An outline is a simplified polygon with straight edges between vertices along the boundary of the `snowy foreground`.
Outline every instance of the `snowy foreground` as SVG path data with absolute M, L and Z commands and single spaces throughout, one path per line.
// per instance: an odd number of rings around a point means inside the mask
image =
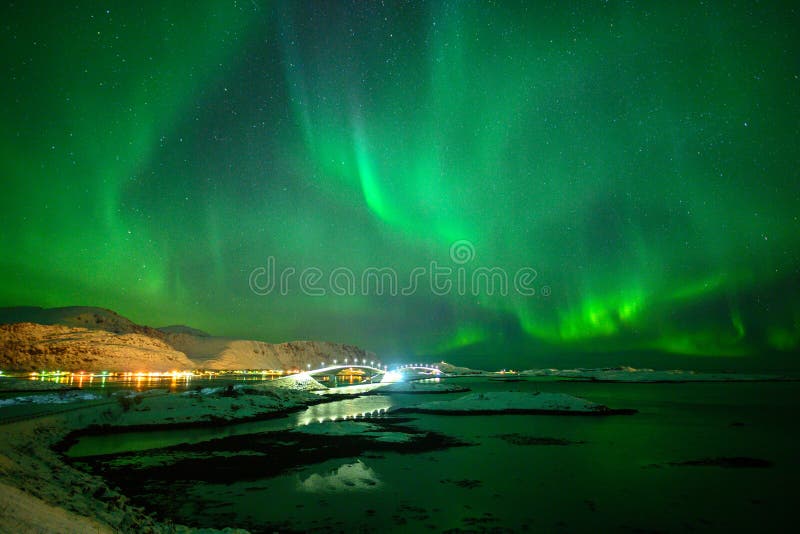
M 262 383 L 212 387 L 178 393 L 169 393 L 164 390 L 151 390 L 142 394 L 127 394 L 117 400 L 123 407 L 123 412 L 114 416 L 113 421 L 104 426 L 119 428 L 140 428 L 171 425 L 182 425 L 225 424 L 278 416 L 321 401 L 320 397 L 310 392 L 324 387 L 311 377 L 294 375 Z
M 64 438 L 78 433 L 224 424 L 283 415 L 331 399 L 314 393 L 322 384 L 303 374 L 260 384 L 232 384 L 177 393 L 158 390 L 143 393 L 121 392 L 96 398 L 80 398 L 91 393 L 76 391 L 39 393 L 38 400 L 58 405 L 50 415 L 43 414 L 31 420 L 5 424 L 0 436 L 0 501 L 10 505 L 0 516 L 0 532 L 50 531 L 65 532 L 193 532 L 191 528 L 162 523 L 128 501 L 124 495 L 101 479 L 66 464 L 55 449 L 62 446 Z M 603 415 L 630 413 L 634 410 L 613 410 L 587 400 L 559 393 L 494 392 L 459 396 L 390 412 L 416 411 L 449 415 L 512 414 Z M 390 447 L 394 444 L 418 445 L 428 439 L 422 432 L 377 420 L 310 423 L 291 431 L 326 441 L 344 438 L 372 442 L 378 447 Z M 376 392 L 399 393 L 453 392 L 458 387 L 444 381 L 369 384 Z M 364 477 L 363 466 L 354 463 L 333 477 L 313 477 L 303 482 L 310 490 L 348 482 L 354 476 Z M 36 401 L 18 399 L 16 395 L 4 399 L 15 403 Z M 76 407 L 65 410 L 61 402 L 66 398 Z
M 168 534 L 242 533 L 246 531 L 234 529 L 200 529 L 160 522 L 132 503 L 117 489 L 111 487 L 101 478 L 83 472 L 65 463 L 56 449 L 63 439 L 72 432 L 94 426 L 115 425 L 135 416 L 132 408 L 126 410 L 115 397 L 103 404 L 85 403 L 86 409 L 69 411 L 19 422 L 4 424 L 0 436 L 0 532 L 47 532 L 76 533 L 146 532 Z M 154 396 L 134 406 L 156 406 L 146 401 L 155 401 L 162 397 Z M 160 417 L 151 411 L 151 421 L 158 421 Z M 170 398 L 178 403 L 180 395 L 171 394 Z
M 521 413 L 546 414 L 608 415 L 613 414 L 634 413 L 636 410 L 612 410 L 605 406 L 566 394 L 538 392 L 534 393 L 516 392 L 491 392 L 470 394 L 453 400 L 437 401 L 425 403 L 412 407 L 393 410 L 395 412 L 413 412 L 466 415 L 471 414 L 517 414 Z
M 229 390 L 222 388 L 210 388 L 197 392 L 188 392 L 180 394 L 168 393 L 163 390 L 153 390 L 145 394 L 129 395 L 121 404 L 129 406 L 107 425 L 117 428 L 133 427 L 138 428 L 152 426 L 213 423 L 229 423 L 266 417 L 302 408 L 311 402 L 318 401 L 319 397 L 309 393 L 273 387 L 259 390 L 236 388 Z
M 629 367 L 586 369 L 533 369 L 520 372 L 520 376 L 541 377 L 558 377 L 566 379 L 612 382 L 707 382 L 718 381 L 722 382 L 741 381 L 769 381 L 786 380 L 785 377 L 773 375 L 722 373 L 705 373 L 688 370 L 666 370 L 640 369 Z

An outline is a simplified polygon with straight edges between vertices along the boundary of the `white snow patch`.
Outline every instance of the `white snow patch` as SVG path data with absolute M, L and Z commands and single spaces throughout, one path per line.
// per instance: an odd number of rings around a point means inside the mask
M 474 393 L 452 400 L 430 402 L 417 405 L 415 409 L 421 411 L 451 411 L 455 412 L 468 411 L 492 411 L 521 410 L 561 411 L 582 412 L 595 412 L 605 410 L 604 406 L 576 397 L 567 394 L 538 392 L 534 393 L 520 392 L 490 392 L 486 393 Z
M 339 436 L 348 435 L 356 435 L 368 432 L 374 432 L 379 430 L 378 426 L 368 423 L 351 421 L 313 423 L 295 428 L 295 432 L 299 432 L 307 434 Z
M 602 381 L 631 382 L 673 382 L 696 381 L 748 381 L 781 380 L 782 377 L 771 375 L 724 373 L 706 373 L 689 370 L 657 370 L 646 368 L 639 369 L 626 366 L 621 367 L 589 369 L 584 368 L 572 369 L 535 369 L 523 371 L 519 375 L 528 376 L 547 376 L 576 379 L 586 379 Z
M 292 375 L 286 376 L 273 380 L 248 387 L 256 389 L 272 388 L 275 389 L 279 388 L 300 391 L 311 391 L 326 390 L 327 388 L 307 373 L 299 373 Z
M 161 392 L 137 399 L 113 421 L 113 426 L 140 426 L 160 424 L 207 422 L 212 420 L 231 421 L 261 416 L 271 413 L 283 411 L 303 405 L 312 400 L 316 400 L 316 396 L 306 392 L 273 388 L 260 390 L 258 394 L 244 394 L 237 391 L 231 396 L 219 393 L 202 395 L 195 392 L 189 395 L 181 394 L 169 394 Z
M 424 393 L 433 392 L 431 393 L 461 392 L 466 391 L 466 388 L 455 384 L 445 382 L 422 380 L 424 381 L 395 382 L 382 385 L 379 391 L 382 393 Z
M 339 436 L 363 436 L 378 441 L 396 443 L 404 443 L 413 440 L 413 435 L 400 432 L 389 432 L 381 430 L 379 426 L 370 423 L 351 421 L 347 420 L 339 422 L 331 422 L 313 423 L 295 428 L 294 432 L 316 435 Z
M 99 395 L 83 392 L 66 392 L 55 394 L 44 394 L 21 396 L 5 399 L 0 399 L 0 408 L 5 407 L 22 404 L 66 404 L 74 402 L 98 400 L 103 397 Z

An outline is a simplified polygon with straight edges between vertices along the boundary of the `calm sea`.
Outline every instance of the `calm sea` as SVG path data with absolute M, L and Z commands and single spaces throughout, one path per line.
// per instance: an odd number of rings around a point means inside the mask
M 179 523 L 219 527 L 239 526 L 256 531 L 499 531 L 595 532 L 602 531 L 741 531 L 778 529 L 792 524 L 800 481 L 800 456 L 797 448 L 800 383 L 601 384 L 545 381 L 495 382 L 484 379 L 455 379 L 475 391 L 548 391 L 572 394 L 616 408 L 637 408 L 638 415 L 605 417 L 559 416 L 450 416 L 413 414 L 407 426 L 455 437 L 469 444 L 430 452 L 367 450 L 352 456 L 325 459 L 309 453 L 309 463 L 275 474 L 275 469 L 266 469 L 262 477 L 234 454 L 226 465 L 234 474 L 234 481 L 202 471 L 216 448 L 231 456 L 231 443 L 259 442 L 274 432 L 321 420 L 371 419 L 391 408 L 461 395 L 401 395 L 364 397 L 315 406 L 284 419 L 215 428 L 84 437 L 68 453 L 77 460 L 107 467 L 119 464 L 148 466 L 145 479 L 125 487 L 125 478 L 111 479 L 142 504 Z M 183 443 L 205 443 L 205 451 L 193 460 L 173 457 L 171 448 Z M 174 461 L 182 462 L 183 479 L 177 480 L 168 466 Z

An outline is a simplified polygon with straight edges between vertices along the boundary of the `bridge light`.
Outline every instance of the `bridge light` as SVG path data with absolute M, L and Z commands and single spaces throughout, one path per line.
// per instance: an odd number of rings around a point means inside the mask
M 403 380 L 402 374 L 396 371 L 392 371 L 386 373 L 382 381 L 382 382 L 389 383 L 394 382 L 398 382 Z

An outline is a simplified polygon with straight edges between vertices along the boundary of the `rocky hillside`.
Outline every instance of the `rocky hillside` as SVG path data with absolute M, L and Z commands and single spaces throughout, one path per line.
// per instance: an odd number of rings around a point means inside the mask
M 112 370 L 117 371 L 167 371 L 193 368 L 194 364 L 184 353 L 177 351 L 161 340 L 137 333 L 118 334 L 111 332 L 59 325 L 45 325 L 30 323 L 0 325 L 0 368 L 31 371 L 45 370 L 96 371 Z
M 68 307 L 47 309 L 35 307 L 0 308 L 0 323 L 11 323 L 0 326 L 0 369 L 33 370 L 66 370 L 163 371 L 197 369 L 304 369 L 308 363 L 315 367 L 321 363 L 354 358 L 375 360 L 374 354 L 354 346 L 327 342 L 299 341 L 277 344 L 217 337 L 187 326 L 178 325 L 156 328 L 140 325 L 110 310 L 93 307 Z
M 169 325 L 171 326 L 158 327 L 159 331 L 169 334 L 187 334 L 199 337 L 210 337 L 210 334 L 207 333 L 198 329 L 183 325 Z
M 27 322 L 48 325 L 60 325 L 93 329 L 97 329 L 119 334 L 136 333 L 159 339 L 163 339 L 166 334 L 158 329 L 147 326 L 139 325 L 111 310 L 97 307 L 75 306 L 52 308 L 45 308 L 29 306 L 15 307 L 0 308 L 0 324 Z
M 371 360 L 375 360 L 375 354 L 353 346 L 327 342 L 305 341 L 299 341 L 277 344 L 271 344 L 258 341 L 236 340 L 229 342 L 216 358 L 205 361 L 203 367 L 209 369 L 224 369 L 241 368 L 264 369 L 304 369 L 308 363 L 313 367 L 318 367 L 322 362 L 331 363 L 335 359 L 342 363 L 346 357 L 352 362 L 355 358 Z

